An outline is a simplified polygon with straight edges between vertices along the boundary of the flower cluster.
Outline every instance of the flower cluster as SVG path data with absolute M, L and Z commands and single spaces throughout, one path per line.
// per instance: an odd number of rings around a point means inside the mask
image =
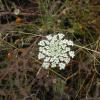
M 38 43 L 39 47 L 39 50 L 38 59 L 44 59 L 44 61 L 42 65 L 43 68 L 48 69 L 50 65 L 51 67 L 52 68 L 53 68 L 57 66 L 59 66 L 60 70 L 65 68 L 66 64 L 68 64 L 70 62 L 70 58 L 73 58 L 75 56 L 74 51 L 71 50 L 71 48 L 74 44 L 73 45 L 73 41 L 65 39 L 64 38 L 64 34 L 60 33 L 59 33 L 55 35 L 51 35 L 51 34 L 47 36 L 46 35 L 46 39 L 42 40 Z

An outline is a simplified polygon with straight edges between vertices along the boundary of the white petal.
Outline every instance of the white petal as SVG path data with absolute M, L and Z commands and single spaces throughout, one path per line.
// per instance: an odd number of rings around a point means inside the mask
M 48 51 L 44 49 L 43 49 L 42 53 L 46 55 L 49 55 Z
M 70 48 L 68 47 L 67 46 L 65 50 L 66 52 L 70 51 Z
M 69 41 L 65 39 L 61 41 L 63 44 L 67 44 L 68 42 Z
M 51 53 L 47 50 L 45 54 L 50 57 L 51 55 Z
M 64 58 L 63 57 L 59 57 L 60 61 L 64 61 Z
M 64 35 L 65 34 L 59 33 L 58 35 L 60 40 L 63 39 Z
M 42 59 L 45 58 L 45 55 L 41 53 L 38 54 L 38 59 Z
M 65 49 L 66 47 L 66 45 L 62 44 L 62 49 Z
M 52 68 L 56 67 L 56 63 L 54 62 L 52 62 L 51 67 Z
M 69 57 L 67 58 L 68 57 L 64 58 L 65 63 L 68 64 L 70 62 L 70 58 Z
M 60 70 L 65 69 L 65 63 L 59 63 Z
M 41 52 L 45 49 L 43 47 L 39 47 L 39 51 Z
M 42 67 L 46 69 L 50 68 L 49 67 L 49 63 L 43 62 Z
M 50 62 L 52 62 L 56 59 L 52 58 L 51 57 Z
M 57 64 L 59 63 L 59 59 L 57 58 L 53 61 Z
M 66 50 L 62 50 L 61 53 L 61 55 L 67 53 L 67 51 Z
M 67 58 L 69 56 L 67 55 L 69 54 L 65 53 L 60 56 Z
M 52 41 L 57 41 L 57 35 L 54 35 L 52 39 Z
M 44 59 L 45 62 L 49 62 L 50 58 L 51 57 L 47 57 Z
M 69 40 L 67 43 L 67 45 L 73 46 L 74 45 L 73 41 Z
M 50 41 L 50 45 L 51 47 L 53 43 L 54 44 L 55 41 L 53 40 Z
M 45 44 L 44 40 L 41 40 L 38 44 L 38 45 L 43 46 L 45 46 Z
M 50 62 L 54 62 L 57 58 L 54 56 L 50 59 Z
M 45 44 L 48 45 L 50 44 L 50 42 L 46 40 L 44 40 Z
M 60 46 L 64 44 L 61 40 L 59 43 L 59 47 Z
M 74 58 L 75 54 L 74 51 L 70 51 L 69 53 L 70 57 Z
M 50 49 L 50 47 L 48 46 L 43 47 L 46 49 Z
M 50 40 L 52 39 L 52 35 L 50 35 L 46 36 L 47 39 Z
M 47 51 L 46 50 L 44 54 L 48 56 L 50 56 L 50 53 Z

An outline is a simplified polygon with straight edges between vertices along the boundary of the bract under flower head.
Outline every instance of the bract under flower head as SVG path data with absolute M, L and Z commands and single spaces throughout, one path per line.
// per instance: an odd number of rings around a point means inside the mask
M 39 47 L 39 50 L 38 59 L 43 59 L 44 61 L 42 65 L 43 68 L 48 69 L 50 65 L 51 67 L 52 68 L 59 66 L 60 70 L 65 68 L 66 64 L 68 64 L 70 62 L 70 58 L 73 58 L 75 55 L 74 51 L 71 50 L 71 48 L 74 44 L 73 41 L 65 39 L 64 38 L 64 34 L 60 33 L 59 33 L 55 35 L 51 35 L 51 34 L 46 36 L 46 39 L 42 40 L 38 43 Z

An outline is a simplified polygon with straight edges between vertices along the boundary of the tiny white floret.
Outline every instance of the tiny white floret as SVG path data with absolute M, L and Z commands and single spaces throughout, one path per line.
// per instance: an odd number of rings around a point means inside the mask
M 15 9 L 14 12 L 15 15 L 19 15 L 20 14 L 20 10 L 19 9 Z
M 74 51 L 70 51 L 69 54 L 73 59 L 75 55 Z
M 59 56 L 60 61 L 64 61 L 64 58 L 60 56 L 60 58 Z
M 70 62 L 70 58 L 68 57 L 69 58 L 64 58 L 65 63 L 68 64 Z
M 46 62 L 43 62 L 42 67 L 46 69 L 48 69 L 50 64 Z
M 65 69 L 65 63 L 59 63 L 60 70 Z
M 45 55 L 41 53 L 38 54 L 38 59 L 42 59 L 45 58 Z
M 47 39 L 50 40 L 52 39 L 52 35 L 50 35 L 46 36 Z
M 69 40 L 67 43 L 69 46 L 73 46 L 74 45 L 73 41 Z
M 44 59 L 45 62 L 49 62 L 50 58 L 51 57 L 47 57 Z
M 52 68 L 56 67 L 56 63 L 54 62 L 52 62 L 51 67 Z
M 39 42 L 38 45 L 43 46 L 45 46 L 45 44 L 44 40 L 43 40 Z
M 63 39 L 64 35 L 65 34 L 60 33 L 58 34 L 59 38 L 59 39 Z

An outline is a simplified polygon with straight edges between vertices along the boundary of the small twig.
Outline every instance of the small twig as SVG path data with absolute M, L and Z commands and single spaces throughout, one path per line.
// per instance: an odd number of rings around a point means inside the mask
M 43 67 L 40 67 L 36 75 L 36 78 L 38 76 L 42 68 Z
M 85 49 L 86 50 L 91 51 L 95 53 L 100 54 L 100 52 L 95 50 L 90 49 L 86 47 L 74 44 L 74 46 L 78 47 L 79 48 Z
M 1 38 L 0 37 L 0 41 L 1 41 L 5 43 L 18 50 L 19 50 L 17 47 L 6 41 Z
M 40 14 L 38 12 L 30 13 L 21 12 L 20 15 L 27 16 L 34 16 L 39 15 L 40 17 Z M 0 16 L 9 15 L 17 17 L 16 16 L 13 12 L 8 12 L 4 11 L 6 12 L 0 12 Z
M 37 95 L 39 91 L 39 88 L 36 92 L 36 94 L 34 93 L 24 98 L 23 100 L 27 100 L 25 99 L 29 98 L 33 96 L 37 96 Z

